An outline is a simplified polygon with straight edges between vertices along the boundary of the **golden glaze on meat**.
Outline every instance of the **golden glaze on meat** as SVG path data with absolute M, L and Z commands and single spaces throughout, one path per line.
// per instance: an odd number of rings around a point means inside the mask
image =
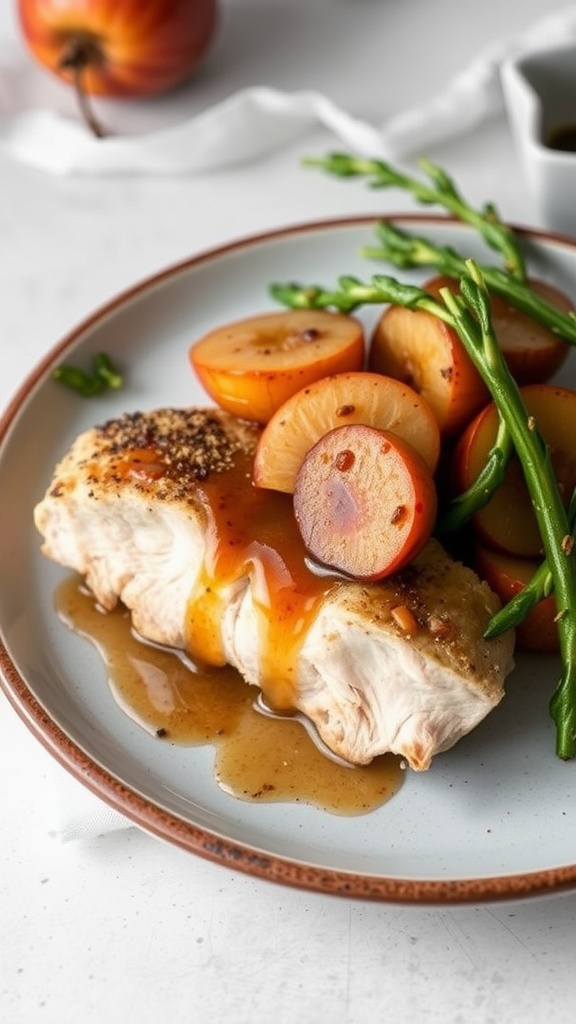
M 46 556 L 82 574 L 105 610 L 120 600 L 130 609 L 136 630 L 147 639 L 187 650 L 192 657 L 214 664 L 232 663 L 249 683 L 259 686 L 270 706 L 299 710 L 311 720 L 330 749 L 353 763 L 365 763 L 386 750 L 401 754 L 415 769 L 427 768 L 435 753 L 448 748 L 486 716 L 502 697 L 504 680 L 512 665 L 512 636 L 487 643 L 481 635 L 499 601 L 473 572 L 452 560 L 435 540 L 403 573 L 369 586 L 331 574 L 317 573 L 309 564 L 294 519 L 290 497 L 254 488 L 251 479 L 251 463 L 259 428 L 212 409 L 163 409 L 123 416 L 81 434 L 55 470 L 53 481 L 34 512 Z

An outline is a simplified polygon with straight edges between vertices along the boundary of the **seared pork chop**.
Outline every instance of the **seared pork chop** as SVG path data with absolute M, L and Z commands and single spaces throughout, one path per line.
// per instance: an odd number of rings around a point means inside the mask
M 363 584 L 310 566 L 296 527 L 290 497 L 257 489 L 251 483 L 251 466 L 260 428 L 213 409 L 165 409 L 125 415 L 81 434 L 56 468 L 48 491 L 35 510 L 35 522 L 43 538 L 42 550 L 48 557 L 82 575 L 103 609 L 112 609 L 119 600 L 130 610 L 135 630 L 150 641 L 185 650 L 192 659 L 214 665 L 233 664 L 250 684 L 260 687 L 265 701 L 273 708 L 298 711 L 308 718 L 330 750 L 352 763 L 363 764 L 389 750 L 404 757 L 413 769 L 427 769 L 434 754 L 447 749 L 476 726 L 502 698 L 504 679 L 513 666 L 511 634 L 487 643 L 481 636 L 499 601 L 471 570 L 452 560 L 434 539 L 410 567 L 379 583 Z

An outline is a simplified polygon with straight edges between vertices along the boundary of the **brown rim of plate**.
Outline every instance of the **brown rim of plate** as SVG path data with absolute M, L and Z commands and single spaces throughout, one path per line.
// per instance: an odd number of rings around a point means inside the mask
M 20 674 L 0 638 L 0 685 L 19 717 L 50 754 L 89 790 L 146 832 L 213 862 L 271 882 L 320 893 L 366 900 L 426 905 L 494 902 L 561 893 L 576 888 L 576 864 L 526 873 L 447 880 L 403 878 L 361 874 L 326 868 L 291 860 L 232 841 L 205 828 L 201 828 L 158 806 L 129 787 L 86 754 L 56 723 L 42 707 Z M 122 291 L 83 320 L 57 343 L 26 377 L 0 417 L 0 447 L 24 401 L 38 382 L 93 325 L 149 289 L 191 268 L 243 248 L 293 235 L 342 227 L 369 226 L 379 220 L 407 223 L 458 223 L 454 218 L 415 214 L 375 214 L 307 222 L 244 237 L 178 262 Z M 562 243 L 573 249 L 574 242 L 557 232 L 514 228 L 521 235 L 538 240 Z

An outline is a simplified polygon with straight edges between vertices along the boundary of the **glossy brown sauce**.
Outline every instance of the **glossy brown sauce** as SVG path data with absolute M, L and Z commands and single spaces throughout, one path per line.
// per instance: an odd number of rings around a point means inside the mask
M 576 152 L 576 123 L 562 125 L 555 128 L 551 131 L 546 140 L 546 145 L 550 148 L 560 151 L 568 152 L 572 153 Z
M 341 582 L 338 576 L 313 573 L 306 563 L 306 553 L 293 513 L 290 495 L 256 488 L 251 484 L 252 458 L 239 456 L 233 469 L 223 474 L 214 474 L 196 488 L 207 515 L 207 548 L 203 571 L 189 601 L 186 648 L 197 660 L 209 665 L 224 665 L 226 661 L 220 638 L 220 625 L 226 602 L 226 587 L 249 575 L 258 618 L 258 630 L 260 638 L 262 686 L 268 703 L 278 710 L 290 710 L 294 704 L 294 681 L 297 656 L 322 597 Z
M 103 658 L 112 692 L 120 707 L 158 741 L 187 745 L 213 745 L 215 749 L 214 779 L 223 789 L 239 799 L 251 801 L 287 801 L 309 803 L 336 814 L 357 815 L 371 811 L 388 800 L 400 787 L 403 775 L 398 758 L 386 754 L 362 769 L 335 762 L 311 737 L 301 721 L 291 716 L 273 717 L 257 709 L 258 691 L 244 682 L 236 671 L 228 667 L 200 669 L 174 652 L 150 645 L 133 636 L 129 613 L 122 606 L 111 612 L 103 613 L 75 575 L 65 580 L 57 590 L 56 603 L 59 615 L 71 629 L 95 643 Z

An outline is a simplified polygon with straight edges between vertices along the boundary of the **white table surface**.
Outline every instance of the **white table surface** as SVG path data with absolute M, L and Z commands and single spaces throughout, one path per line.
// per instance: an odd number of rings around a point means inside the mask
M 32 737 L 3 697 L 0 701 L 0 991 L 0 1017 L 15 1022 L 175 1021 L 298 1024 L 363 1024 L 371 1021 L 486 1022 L 573 1022 L 575 1001 L 576 895 L 497 905 L 422 908 L 374 904 L 281 888 L 194 857 L 133 829 L 67 842 L 58 837 L 52 795 L 64 772 Z M 69 327 L 125 286 L 177 260 L 235 237 L 294 222 L 348 213 L 411 209 L 407 198 L 334 181 L 298 167 L 303 153 L 325 153 L 335 141 L 320 130 L 261 161 L 208 175 L 179 178 L 56 178 L 0 157 L 0 405 L 4 405 L 38 359 Z M 563 5 L 545 0 L 377 0 L 227 0 L 218 40 L 199 88 L 206 106 L 246 84 L 320 88 L 355 115 L 377 122 L 436 91 L 486 44 Z M 495 200 L 508 219 L 536 227 L 540 224 L 516 160 L 505 119 L 499 116 L 473 133 L 427 152 L 450 171 L 473 201 Z M 20 53 L 20 47 L 8 2 L 0 13 L 0 57 Z

